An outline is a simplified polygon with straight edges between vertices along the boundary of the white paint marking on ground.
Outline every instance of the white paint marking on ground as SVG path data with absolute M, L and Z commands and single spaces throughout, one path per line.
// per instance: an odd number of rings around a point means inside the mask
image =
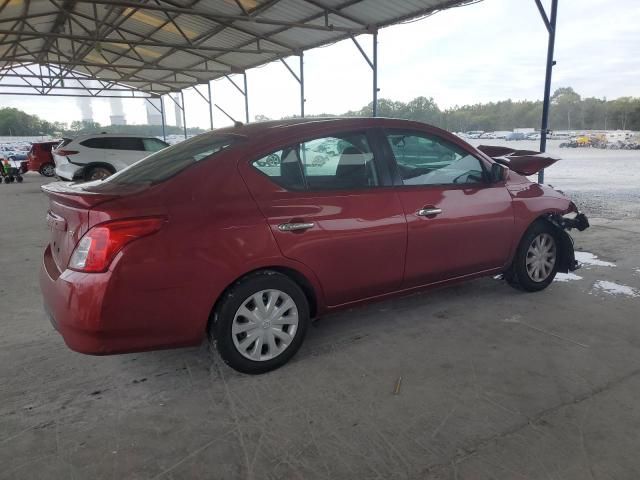
M 575 259 L 582 264 L 586 266 L 600 266 L 613 267 L 617 266 L 614 263 L 601 260 L 599 260 L 597 256 L 589 252 L 575 251 Z
M 566 282 L 574 280 L 581 280 L 584 278 L 573 273 L 566 273 L 558 272 L 555 277 L 554 281 L 562 282 Z
M 633 288 L 625 285 L 618 284 L 614 282 L 603 280 L 599 280 L 595 282 L 593 289 L 600 291 L 614 296 L 621 295 L 632 297 L 640 297 L 640 292 Z

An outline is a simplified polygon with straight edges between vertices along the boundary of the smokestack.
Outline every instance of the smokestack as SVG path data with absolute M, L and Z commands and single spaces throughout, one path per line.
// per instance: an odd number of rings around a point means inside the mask
M 76 100 L 77 104 L 80 109 L 81 115 L 81 120 L 84 122 L 93 122 L 93 111 L 91 101 L 89 98 L 78 97 Z
M 111 122 L 111 125 L 126 125 L 126 121 L 123 107 L 122 100 L 118 98 L 113 98 L 110 103 L 111 109 L 111 114 L 110 118 Z
M 176 94 L 174 97 L 175 101 L 175 108 L 176 126 L 180 128 L 183 127 L 183 114 L 182 109 L 177 105 L 181 105 L 180 99 L 180 95 Z M 182 108 L 184 108 L 184 105 L 182 105 Z
M 151 104 L 155 101 L 153 99 L 149 99 L 145 102 L 146 106 L 146 110 L 147 124 L 150 125 L 162 125 L 162 118 L 161 114 L 159 110 L 160 106 L 155 103 Z M 154 108 L 158 106 L 158 109 Z

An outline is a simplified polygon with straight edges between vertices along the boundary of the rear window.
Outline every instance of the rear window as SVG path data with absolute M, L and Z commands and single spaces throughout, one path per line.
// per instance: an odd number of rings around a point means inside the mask
M 164 149 L 148 156 L 104 180 L 102 184 L 117 185 L 150 185 L 164 181 L 199 161 L 207 159 L 239 142 L 244 137 L 229 135 L 203 134 Z

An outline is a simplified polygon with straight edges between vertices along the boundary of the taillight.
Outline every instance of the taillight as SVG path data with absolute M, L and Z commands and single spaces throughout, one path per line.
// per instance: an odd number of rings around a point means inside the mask
M 79 153 L 79 151 L 70 150 L 60 149 L 59 149 L 54 152 L 54 153 L 60 156 L 67 156 L 74 155 Z
M 152 234 L 160 230 L 166 219 L 162 217 L 143 217 L 112 221 L 95 226 L 88 231 L 77 244 L 70 259 L 68 267 L 73 270 L 92 273 L 105 272 L 114 258 L 127 244 L 135 240 Z

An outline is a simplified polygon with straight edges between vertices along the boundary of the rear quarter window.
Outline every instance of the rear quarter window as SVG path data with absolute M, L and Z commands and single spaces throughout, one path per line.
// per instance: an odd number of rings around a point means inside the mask
M 80 146 L 81 145 L 88 148 L 100 149 L 104 149 L 109 148 L 107 138 L 101 137 L 96 138 L 90 138 L 80 142 Z M 62 146 L 64 145 L 59 145 Z

